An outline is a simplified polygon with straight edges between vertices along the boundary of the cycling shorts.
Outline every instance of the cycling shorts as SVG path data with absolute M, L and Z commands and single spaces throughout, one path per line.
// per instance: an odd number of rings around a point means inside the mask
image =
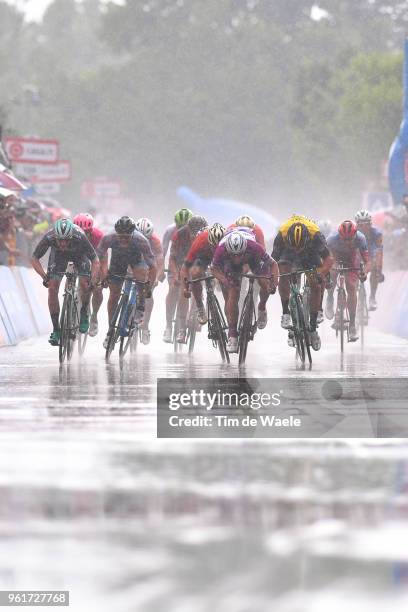
M 51 248 L 49 257 L 47 273 L 50 279 L 55 280 L 61 280 L 63 277 L 69 262 L 73 262 L 76 270 L 79 276 L 90 277 L 91 269 L 91 264 L 89 259 L 84 255 L 72 255 L 72 253 L 66 253 L 63 251 Z

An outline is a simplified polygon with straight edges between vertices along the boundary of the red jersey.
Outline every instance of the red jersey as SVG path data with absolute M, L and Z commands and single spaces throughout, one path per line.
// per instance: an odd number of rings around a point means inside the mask
M 197 259 L 203 260 L 207 260 L 211 261 L 214 253 L 215 247 L 209 244 L 208 239 L 209 230 L 208 229 L 199 233 L 194 240 L 189 250 L 185 260 L 186 267 L 191 267 Z
M 182 265 L 187 254 L 190 248 L 193 241 L 187 224 L 176 231 L 172 238 L 172 242 L 170 250 L 170 258 L 173 258 L 178 266 Z
M 250 228 L 251 230 L 254 234 L 256 242 L 261 245 L 264 249 L 266 248 L 265 244 L 265 240 L 263 231 L 259 225 L 255 224 L 253 228 Z M 231 224 L 228 228 L 229 229 L 240 227 L 235 224 Z
M 157 235 L 153 233 L 148 239 L 152 251 L 155 258 L 159 257 L 163 257 L 163 252 L 162 245 L 160 239 Z
M 104 233 L 99 229 L 95 227 L 94 226 L 90 232 L 86 232 L 86 235 L 89 241 L 95 249 L 97 248 L 100 242 L 104 236 Z

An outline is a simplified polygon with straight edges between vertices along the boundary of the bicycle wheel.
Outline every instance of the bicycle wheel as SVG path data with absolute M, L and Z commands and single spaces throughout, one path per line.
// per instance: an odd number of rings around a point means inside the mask
M 229 354 L 226 349 L 227 340 L 226 333 L 226 327 L 225 320 L 223 316 L 216 296 L 212 295 L 211 297 L 208 297 L 208 320 L 209 334 L 213 342 L 217 347 L 220 353 L 222 360 L 230 364 L 230 359 Z
M 64 362 L 66 357 L 68 346 L 69 329 L 68 312 L 67 304 L 68 302 L 68 294 L 65 294 L 62 308 L 60 318 L 60 330 L 59 353 L 59 362 L 62 363 Z
M 69 330 L 67 348 L 67 360 L 70 361 L 72 357 L 76 340 L 77 338 L 79 327 L 79 316 L 76 299 L 71 295 L 69 295 L 68 306 L 67 305 L 68 312 Z
M 123 312 L 123 317 L 126 317 L 126 321 L 123 321 L 124 325 L 128 326 L 129 332 L 127 336 L 120 335 L 119 356 L 122 360 L 132 343 L 132 339 L 136 328 L 134 320 L 136 308 L 136 303 L 131 308 L 130 314 L 128 314 L 128 307 Z M 120 320 L 122 321 L 122 316 Z
M 137 352 L 137 349 L 139 341 L 139 336 L 140 332 L 139 327 L 136 327 L 131 337 L 130 346 L 130 353 L 133 354 Z
M 309 319 L 306 319 L 305 314 L 305 310 L 302 297 L 299 293 L 297 296 L 297 303 L 298 315 L 299 327 L 303 339 L 303 343 L 308 359 L 310 366 L 312 363 L 312 359 L 310 346 L 309 335 Z M 307 310 L 309 307 L 307 305 Z
M 302 332 L 300 316 L 300 310 L 298 306 L 298 302 L 296 298 L 292 302 L 290 306 L 291 315 L 293 326 L 293 332 L 295 341 L 296 349 L 296 355 L 304 365 L 306 356 L 304 336 Z
M 122 315 L 119 319 L 119 315 L 122 313 L 122 309 L 127 307 L 128 297 L 126 294 L 123 294 L 120 299 L 116 308 L 110 324 L 108 333 L 109 337 L 108 344 L 106 349 L 105 356 L 106 361 L 108 361 L 118 339 L 120 334 L 120 323 L 122 319 Z
M 252 321 L 253 307 L 252 296 L 247 295 L 244 301 L 240 324 L 239 325 L 239 336 L 238 340 L 239 352 L 239 364 L 241 365 L 245 363 L 248 345 L 251 335 Z

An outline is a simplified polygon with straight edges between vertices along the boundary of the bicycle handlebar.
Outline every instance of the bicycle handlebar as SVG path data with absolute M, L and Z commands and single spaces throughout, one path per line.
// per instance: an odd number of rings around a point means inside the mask
M 273 280 L 275 276 L 271 275 L 258 275 L 246 273 L 241 273 L 240 276 L 243 277 L 251 279 L 264 279 Z
M 215 278 L 215 276 L 213 275 L 208 275 L 196 279 L 188 280 L 186 283 L 187 285 L 208 280 L 211 280 Z
M 296 275 L 300 275 L 304 273 L 307 273 L 316 272 L 316 268 L 311 268 L 309 269 L 301 270 L 297 270 L 280 274 L 279 273 L 279 277 L 289 276 Z

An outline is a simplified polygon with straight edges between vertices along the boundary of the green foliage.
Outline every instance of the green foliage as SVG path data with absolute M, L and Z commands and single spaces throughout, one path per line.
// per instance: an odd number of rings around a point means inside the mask
M 402 56 L 398 49 L 406 2 L 381 3 L 368 0 L 321 0 L 327 15 L 318 22 L 310 18 L 313 0 L 130 0 L 123 6 L 115 4 L 101 5 L 98 0 L 54 0 L 40 24 L 24 24 L 17 11 L 0 0 L 0 105 L 7 110 L 10 131 L 60 138 L 64 156 L 73 159 L 75 180 L 71 194 L 76 196 L 80 181 L 98 174 L 121 178 L 134 192 L 172 195 L 179 184 L 186 183 L 208 194 L 220 193 L 253 200 L 268 198 L 272 193 L 290 202 L 300 196 L 312 199 L 319 194 L 351 194 L 360 191 L 368 177 L 376 177 L 380 161 L 385 158 L 400 122 Z M 40 101 L 35 107 L 25 93 L 27 84 L 40 91 Z

